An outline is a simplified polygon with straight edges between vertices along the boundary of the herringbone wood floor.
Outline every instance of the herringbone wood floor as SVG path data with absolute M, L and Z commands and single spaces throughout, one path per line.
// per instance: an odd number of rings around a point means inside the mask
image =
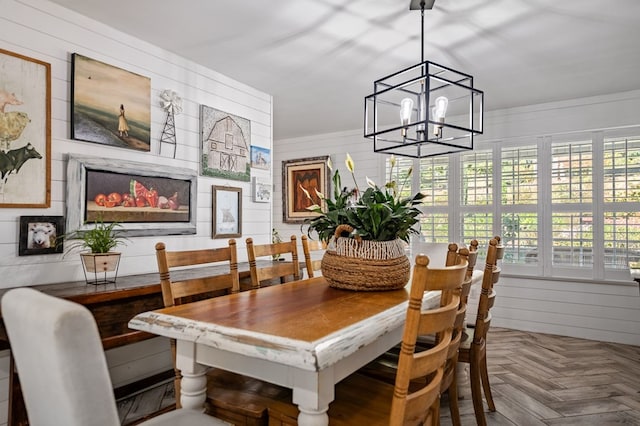
M 494 414 L 486 411 L 488 424 L 499 426 L 521 426 L 570 425 L 581 426 L 640 425 L 640 347 L 599 342 L 566 337 L 496 328 L 490 330 L 488 341 L 488 356 L 490 380 L 497 410 Z M 141 394 L 119 401 L 119 407 L 123 424 L 130 424 L 134 421 L 172 403 L 173 385 L 171 381 Z M 463 426 L 476 425 L 469 389 L 467 385 L 459 390 L 465 398 L 459 402 Z M 443 426 L 452 425 L 449 416 L 448 399 L 444 395 L 441 408 Z
M 488 425 L 531 426 L 558 425 L 602 426 L 617 425 L 640 425 L 640 347 L 599 342 L 581 339 L 497 328 L 492 328 L 489 333 L 487 353 L 491 386 L 497 409 L 496 413 L 489 413 L 485 405 Z M 462 389 L 464 400 L 459 401 L 462 425 L 476 425 L 469 387 Z M 444 396 L 441 405 L 442 425 L 450 425 L 448 398 Z

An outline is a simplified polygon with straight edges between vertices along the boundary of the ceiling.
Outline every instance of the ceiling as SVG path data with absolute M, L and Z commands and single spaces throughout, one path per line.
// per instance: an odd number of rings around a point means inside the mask
M 264 0 L 253 2 L 233 0 L 52 0 L 56 3 L 187 58 L 272 95 L 274 99 L 274 139 L 362 128 L 364 97 L 372 92 L 374 80 L 420 61 L 420 11 L 409 11 L 409 0 Z M 425 59 L 474 75 L 476 87 L 485 91 L 485 109 L 489 110 L 631 90 L 640 88 L 640 0 L 437 0 L 432 11 L 425 11 Z

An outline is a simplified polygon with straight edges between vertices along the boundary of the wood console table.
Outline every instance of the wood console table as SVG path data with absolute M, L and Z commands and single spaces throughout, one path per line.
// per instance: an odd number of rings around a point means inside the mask
M 105 350 L 145 340 L 158 336 L 148 333 L 129 329 L 126 323 L 138 313 L 158 309 L 164 307 L 158 272 L 140 275 L 120 276 L 115 284 L 106 284 L 94 285 L 81 281 L 33 286 L 34 289 L 84 305 L 90 310 L 95 317 Z M 29 425 L 19 382 L 14 366 L 12 354 L 10 356 L 10 368 L 8 414 L 8 425 L 15 426 Z M 207 276 L 225 273 L 229 269 L 222 265 L 193 269 L 191 270 L 171 272 L 174 279 L 183 279 L 187 277 Z M 245 262 L 238 265 L 242 285 L 250 281 L 249 265 Z M 0 350 L 10 349 L 4 323 L 0 321 Z M 269 263 L 268 261 L 258 261 L 258 266 Z M 10 289 L 1 289 L 0 296 Z

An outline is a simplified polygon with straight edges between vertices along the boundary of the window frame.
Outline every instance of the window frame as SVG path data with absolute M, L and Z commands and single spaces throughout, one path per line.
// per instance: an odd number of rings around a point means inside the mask
M 594 261 L 592 267 L 578 267 L 567 265 L 554 265 L 552 256 L 544 256 L 534 265 L 503 262 L 502 267 L 505 274 L 530 278 L 555 279 L 582 281 L 628 283 L 630 279 L 628 269 L 605 267 L 605 223 L 604 214 L 612 212 L 640 212 L 640 201 L 604 202 L 604 145 L 606 140 L 619 138 L 640 139 L 640 126 L 631 126 L 625 128 L 561 133 L 541 136 L 531 136 L 501 140 L 477 142 L 475 151 L 491 151 L 493 162 L 492 202 L 486 205 L 463 205 L 461 197 L 462 187 L 462 157 L 464 152 L 448 155 L 448 168 L 449 197 L 447 206 L 421 206 L 423 211 L 447 214 L 449 219 L 448 234 L 449 240 L 467 245 L 470 241 L 462 241 L 462 219 L 465 213 L 489 213 L 493 215 L 492 235 L 502 235 L 503 214 L 522 213 L 536 213 L 538 220 L 538 250 L 542 253 L 552 253 L 553 243 L 553 213 L 586 211 L 592 215 L 592 254 Z M 554 145 L 579 142 L 591 142 L 592 156 L 592 187 L 591 202 L 551 203 L 552 152 Z M 538 200 L 537 204 L 503 205 L 501 189 L 502 181 L 502 153 L 504 149 L 524 148 L 537 146 Z M 420 159 L 413 159 L 414 177 L 412 184 L 412 192 L 419 191 L 420 179 Z M 487 241 L 479 241 L 482 247 Z M 382 169 L 386 170 L 384 160 Z

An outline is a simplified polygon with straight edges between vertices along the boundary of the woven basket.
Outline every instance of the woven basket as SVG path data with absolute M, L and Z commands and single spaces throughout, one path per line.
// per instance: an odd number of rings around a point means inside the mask
M 410 262 L 404 251 L 404 242 L 400 239 L 382 242 L 340 237 L 343 231 L 350 232 L 354 229 L 348 225 L 340 225 L 336 230 L 335 236 L 330 241 L 321 263 L 321 272 L 331 287 L 342 289 L 360 291 L 377 291 L 402 289 L 407 283 L 410 276 Z

